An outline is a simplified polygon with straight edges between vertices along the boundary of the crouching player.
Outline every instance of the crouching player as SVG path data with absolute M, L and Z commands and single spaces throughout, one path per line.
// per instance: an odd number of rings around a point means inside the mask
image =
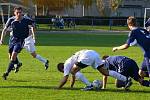
M 131 77 L 132 78 L 136 81 L 138 82 L 143 86 L 149 87 L 150 86 L 150 82 L 146 80 L 143 80 L 138 73 L 139 69 L 135 61 L 131 59 L 124 56 L 109 56 L 105 55 L 107 56 L 103 56 L 104 67 L 105 66 L 109 68 L 109 70 L 114 70 L 127 77 Z M 116 87 L 118 88 L 125 87 L 125 82 L 124 82 L 120 80 L 116 80 Z M 106 88 L 107 78 L 107 76 L 103 76 L 103 88 Z
M 67 81 L 68 78 L 70 73 L 71 73 L 73 77 L 72 82 L 73 84 L 75 81 L 75 77 L 79 72 L 82 69 L 88 67 L 86 66 L 91 66 L 95 69 L 96 69 L 101 73 L 106 76 L 111 76 L 126 83 L 125 88 L 126 89 L 130 87 L 132 83 L 130 78 L 128 78 L 120 74 L 115 71 L 111 70 L 106 70 L 108 69 L 104 68 L 104 65 L 101 59 L 100 58 L 99 54 L 96 51 L 92 50 L 83 50 L 76 52 L 76 53 L 66 60 L 64 64 L 63 63 L 59 63 L 57 66 L 59 70 L 61 68 L 60 72 L 64 72 L 64 76 L 61 81 L 58 87 L 58 88 L 62 88 Z M 86 86 L 84 90 L 92 90 L 93 88 L 93 87 L 90 83 L 89 85 L 91 86 Z M 80 76 L 79 76 L 80 79 L 84 77 Z

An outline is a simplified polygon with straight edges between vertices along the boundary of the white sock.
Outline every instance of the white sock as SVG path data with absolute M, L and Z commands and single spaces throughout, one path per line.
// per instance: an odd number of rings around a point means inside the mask
M 122 75 L 119 73 L 115 71 L 111 70 L 109 70 L 109 76 L 111 76 L 117 79 L 125 82 L 126 80 L 127 82 L 127 77 L 123 75 Z
M 91 83 L 86 79 L 82 73 L 78 71 L 75 75 L 77 79 L 78 79 L 88 86 L 91 86 Z
M 37 59 L 45 64 L 47 60 L 40 56 L 41 55 L 36 55 L 36 59 Z

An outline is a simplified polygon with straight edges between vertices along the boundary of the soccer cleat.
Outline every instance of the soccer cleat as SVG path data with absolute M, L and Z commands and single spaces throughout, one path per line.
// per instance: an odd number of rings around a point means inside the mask
M 95 89 L 94 88 L 92 84 L 91 86 L 87 86 L 80 90 L 87 91 Z
M 6 73 L 4 73 L 2 77 L 4 80 L 8 80 L 7 79 L 8 74 Z
M 49 66 L 49 60 L 47 60 L 45 64 L 45 70 L 47 70 Z
M 19 69 L 22 65 L 22 63 L 18 63 L 16 69 L 15 67 L 15 71 L 13 72 L 17 73 L 19 70 Z
M 124 88 L 125 90 L 129 90 L 129 88 L 132 84 L 132 82 L 131 78 L 127 78 L 126 84 Z

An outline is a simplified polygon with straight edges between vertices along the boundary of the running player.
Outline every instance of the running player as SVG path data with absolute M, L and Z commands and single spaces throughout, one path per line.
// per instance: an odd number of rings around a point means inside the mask
M 131 17 L 128 18 L 127 21 L 128 26 L 131 31 L 129 34 L 128 38 L 126 43 L 120 46 L 116 47 L 113 48 L 113 50 L 114 52 L 118 50 L 123 50 L 128 48 L 128 47 L 133 45 L 137 43 L 142 49 L 144 54 L 144 58 L 143 63 L 144 63 L 146 64 L 149 76 L 150 79 L 150 33 L 146 30 L 142 28 L 138 28 L 136 24 L 136 18 L 135 18 L 131 16 Z

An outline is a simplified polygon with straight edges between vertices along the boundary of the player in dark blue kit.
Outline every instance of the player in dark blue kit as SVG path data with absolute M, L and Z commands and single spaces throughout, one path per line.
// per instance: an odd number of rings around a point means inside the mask
M 17 56 L 20 51 L 22 50 L 24 43 L 24 39 L 28 37 L 29 33 L 29 27 L 31 27 L 33 22 L 32 21 L 32 20 L 24 18 L 22 15 L 22 8 L 20 7 L 15 7 L 14 10 L 14 15 L 16 15 L 8 19 L 7 23 L 6 23 L 5 27 L 2 32 L 1 37 L 0 43 L 2 44 L 3 43 L 3 39 L 6 33 L 8 28 L 11 28 L 12 30 L 12 35 L 10 39 L 9 48 L 10 62 L 6 71 L 3 75 L 4 76 L 2 76 L 5 81 L 7 78 L 7 77 L 13 68 L 15 63 L 16 65 L 18 62 Z
M 136 27 L 136 18 L 135 18 L 131 16 L 131 17 L 128 18 L 127 21 L 128 26 L 131 31 L 129 34 L 128 38 L 125 44 L 117 47 L 114 47 L 113 50 L 114 52 L 118 50 L 122 50 L 126 49 L 130 46 L 135 45 L 133 44 L 138 44 L 141 48 L 142 49 L 144 54 L 144 58 L 143 63 L 145 63 L 148 71 L 149 77 L 150 79 L 150 33 L 146 30 L 145 29 Z
M 144 79 L 144 77 L 149 77 L 148 71 L 147 68 L 146 61 L 142 61 L 144 62 L 141 64 L 141 67 L 139 71 L 139 75 Z M 149 31 L 150 33 L 150 18 L 146 21 L 145 26 L 148 32 Z M 145 59 L 144 58 L 144 60 L 145 60 Z
M 103 56 L 103 58 L 104 66 L 110 70 L 113 70 L 118 72 L 123 75 L 127 77 L 131 77 L 132 78 L 136 81 L 140 83 L 142 86 L 146 86 L 148 87 L 150 86 L 150 82 L 146 80 L 143 80 L 138 73 L 139 71 L 139 69 L 135 61 L 127 57 L 123 56 Z M 124 87 L 125 85 L 125 83 L 119 80 L 117 80 L 116 83 L 116 87 L 121 88 L 119 87 Z M 103 79 L 103 88 L 106 88 L 107 78 L 107 76 L 104 76 Z

